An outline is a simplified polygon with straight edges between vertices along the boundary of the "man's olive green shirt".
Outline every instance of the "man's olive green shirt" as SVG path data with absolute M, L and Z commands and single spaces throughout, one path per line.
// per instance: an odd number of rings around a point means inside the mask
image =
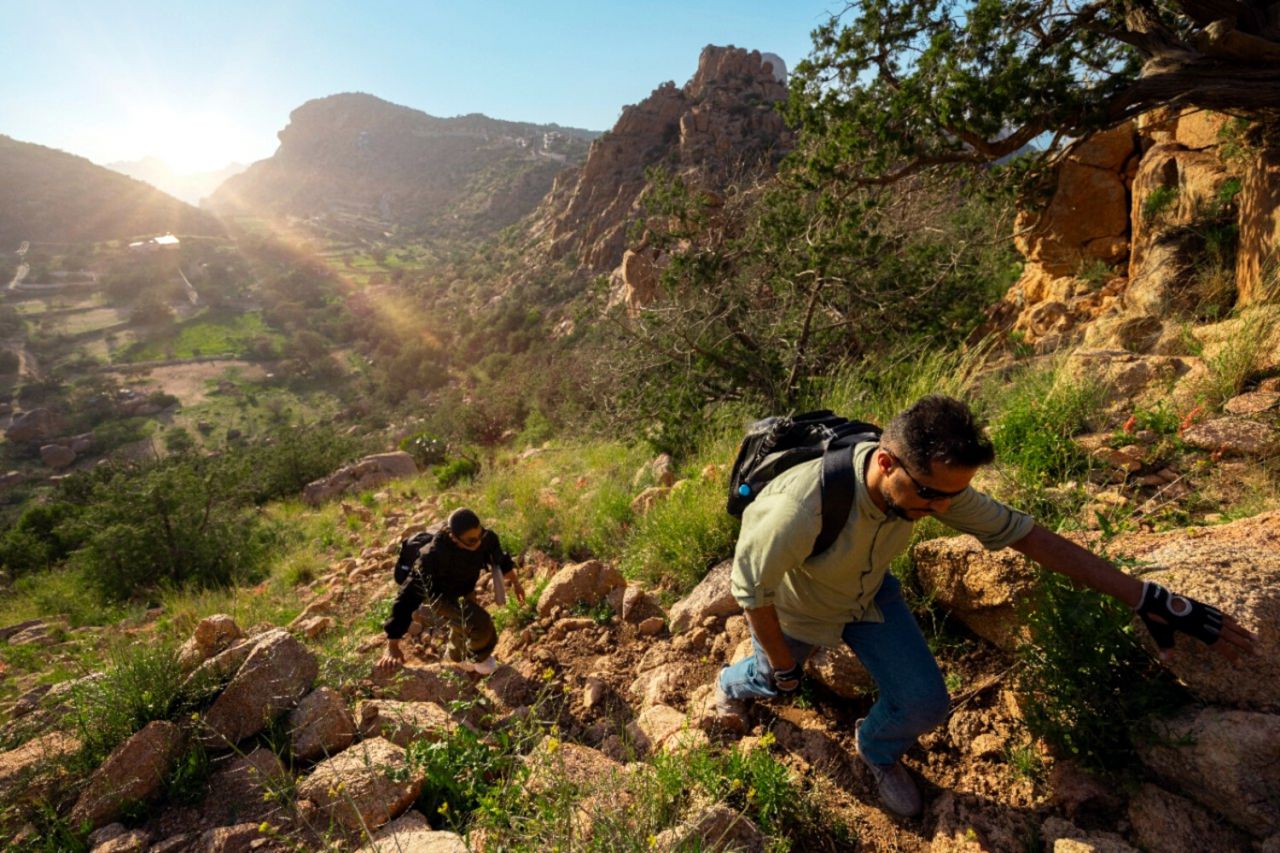
M 869 456 L 879 445 L 868 441 L 853 448 L 856 495 L 849 519 L 830 549 L 814 557 L 810 555 L 821 528 L 820 458 L 786 470 L 767 485 L 745 511 L 734 559 L 731 586 L 736 601 L 746 609 L 774 605 L 784 633 L 798 640 L 824 646 L 839 646 L 844 625 L 853 621 L 884 621 L 873 601 L 894 558 L 908 547 L 914 523 L 879 510 L 869 496 L 865 474 Z M 934 515 L 945 525 L 977 537 L 988 550 L 998 550 L 1025 537 L 1033 528 L 1033 519 L 970 487 L 953 499 L 946 512 Z

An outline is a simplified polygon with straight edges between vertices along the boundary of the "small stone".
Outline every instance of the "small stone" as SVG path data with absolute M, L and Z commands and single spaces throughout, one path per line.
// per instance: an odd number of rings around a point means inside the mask
M 642 636 L 652 636 L 656 635 L 662 631 L 664 627 L 664 620 L 660 617 L 654 616 L 646 619 L 639 623 L 637 627 L 637 632 Z

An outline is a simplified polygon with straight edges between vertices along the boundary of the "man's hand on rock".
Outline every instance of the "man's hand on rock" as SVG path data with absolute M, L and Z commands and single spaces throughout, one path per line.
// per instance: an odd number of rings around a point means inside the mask
M 1175 631 L 1185 633 L 1209 645 L 1229 660 L 1235 661 L 1241 653 L 1253 654 L 1256 639 L 1255 635 L 1238 624 L 1235 619 L 1214 607 L 1188 597 L 1174 594 L 1164 587 L 1147 580 L 1143 585 L 1141 597 L 1134 609 L 1152 635 L 1158 647 L 1161 658 L 1167 661 L 1174 646 Z

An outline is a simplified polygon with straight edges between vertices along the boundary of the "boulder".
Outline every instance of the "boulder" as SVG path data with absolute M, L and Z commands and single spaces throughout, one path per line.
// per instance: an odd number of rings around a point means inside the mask
M 1255 150 L 1244 171 L 1241 190 L 1236 199 L 1239 212 L 1239 237 L 1236 265 L 1236 282 L 1239 305 L 1250 305 L 1274 298 L 1275 280 L 1274 260 L 1280 250 L 1280 147 L 1271 146 Z
M 112 822 L 123 814 L 126 809 L 158 794 L 169 770 L 182 748 L 183 736 L 178 727 L 167 721 L 158 720 L 149 723 L 117 747 L 91 776 L 70 814 L 71 824 L 87 823 L 96 828 Z
M 226 825 L 260 821 L 279 811 L 283 801 L 289 792 L 292 779 L 278 757 L 269 748 L 259 747 L 246 755 L 230 754 L 212 762 L 215 768 L 209 780 L 208 791 L 199 807 L 202 815 L 208 822 Z
M 215 614 L 199 621 L 192 635 L 179 649 L 178 658 L 180 665 L 185 669 L 192 669 L 225 650 L 236 640 L 242 638 L 244 634 L 231 616 L 224 614 Z
M 319 764 L 309 776 L 299 782 L 297 792 L 299 799 L 309 800 L 336 822 L 353 831 L 371 831 L 384 825 L 410 807 L 421 791 L 423 780 L 407 775 L 408 767 L 403 749 L 382 738 L 374 738 L 360 743 L 342 753 Z
M 1101 831 L 1085 831 L 1058 817 L 1050 817 L 1041 825 L 1041 835 L 1044 841 L 1046 850 L 1055 853 L 1140 853 L 1137 849 L 1125 841 L 1123 837 L 1113 832 Z
M 256 853 L 260 851 L 287 850 L 287 847 L 271 845 L 272 832 L 266 827 L 258 823 L 251 822 L 213 828 L 203 832 L 195 849 L 203 853 Z
M 356 732 L 355 723 L 342 695 L 328 686 L 318 688 L 303 698 L 289 714 L 289 726 L 294 756 L 306 762 L 333 755 L 347 748 L 354 741 Z
M 35 738 L 11 750 L 0 752 L 0 802 L 7 802 L 18 799 L 39 798 L 45 795 L 63 774 L 62 767 L 64 761 L 81 748 L 81 742 L 66 732 L 52 731 Z
M 647 306 L 656 300 L 659 294 L 659 276 L 651 255 L 651 250 L 644 249 L 639 251 L 628 249 L 624 251 L 621 263 L 615 273 L 617 297 L 632 311 L 636 311 Z
M 1262 414 L 1280 407 L 1280 392 L 1260 390 L 1239 395 L 1227 401 L 1224 406 L 1224 411 L 1228 414 L 1245 416 Z
M 1129 407 L 1153 394 L 1167 396 L 1167 386 L 1191 371 L 1193 365 L 1186 359 L 1174 356 L 1141 355 L 1121 349 L 1093 349 L 1078 349 L 1067 358 L 1066 369 L 1073 378 L 1099 382 L 1108 392 L 1110 400 L 1122 402 Z
M 1132 282 L 1147 261 L 1147 252 L 1173 230 L 1193 223 L 1218 195 L 1224 183 L 1231 177 L 1214 152 L 1188 150 L 1177 144 L 1156 144 L 1144 153 L 1132 185 L 1131 242 L 1129 277 Z M 1166 193 L 1169 200 L 1162 210 L 1152 213 L 1148 201 L 1156 191 Z
M 48 444 L 40 447 L 40 455 L 42 463 L 47 467 L 59 470 L 67 467 L 75 462 L 78 454 L 69 447 L 58 444 Z
M 986 550 L 974 537 L 966 535 L 928 540 L 917 545 L 911 551 L 919 582 L 924 593 L 976 634 L 1006 651 L 1012 651 L 1027 636 L 1018 609 L 1035 588 L 1036 570 L 1023 556 L 1009 549 L 993 552 Z
M 43 619 L 36 618 L 23 621 L 6 626 L 0 627 L 0 642 L 6 642 L 13 636 L 21 633 L 29 629 L 46 624 Z
M 638 625 L 652 618 L 657 618 L 665 622 L 664 615 L 661 607 L 645 589 L 638 584 L 630 583 L 621 592 L 621 606 L 614 608 L 626 623 Z M 617 595 L 619 591 L 615 590 L 610 596 Z
M 312 505 L 317 505 L 349 491 L 364 491 L 376 488 L 393 480 L 417 476 L 418 471 L 411 455 L 403 450 L 364 457 L 357 462 L 339 469 L 326 477 L 307 484 L 303 491 L 303 500 Z
M 459 721 L 440 705 L 426 701 L 399 701 L 383 699 L 363 700 L 357 707 L 358 728 L 362 738 L 367 739 L 380 737 L 406 749 L 414 740 L 437 741 L 459 726 Z
M 632 695 L 639 697 L 642 708 L 682 701 L 692 680 L 695 678 L 697 665 L 690 661 L 683 659 L 667 663 L 642 671 L 633 681 L 629 688 Z
M 469 849 L 463 837 L 451 832 L 433 830 L 425 817 L 417 810 L 410 810 L 378 831 L 368 843 L 358 849 L 355 853 L 468 853 Z
M 855 654 L 846 646 L 829 648 L 819 648 L 806 663 L 806 674 L 838 696 L 849 699 L 858 698 L 865 699 L 875 688 L 874 680 Z
M 378 697 L 411 702 L 432 702 L 445 707 L 460 699 L 473 699 L 476 695 L 475 689 L 469 680 L 454 667 L 441 664 L 430 664 L 425 666 L 405 666 L 395 673 L 387 674 L 375 671 L 372 678 Z
M 731 616 L 740 612 L 741 608 L 733 597 L 730 586 L 732 562 L 727 560 L 712 568 L 689 594 L 670 609 L 669 614 L 670 627 L 673 633 L 683 632 L 696 625 L 700 625 L 709 617 Z
M 142 829 L 123 831 L 123 826 L 120 824 L 122 831 L 91 847 L 91 853 L 146 853 L 151 846 L 152 834 Z
M 1241 456 L 1268 457 L 1280 449 L 1280 433 L 1272 426 L 1240 416 L 1227 416 L 1194 424 L 1183 431 L 1182 437 L 1185 442 L 1193 447 L 1226 455 Z
M 1190 800 L 1148 783 L 1143 785 L 1129 802 L 1128 813 L 1134 839 L 1142 849 L 1150 853 L 1229 853 L 1249 849 L 1249 839 L 1245 834 L 1227 824 Z
M 1198 802 L 1256 838 L 1265 838 L 1280 831 L 1280 715 L 1209 707 L 1187 711 L 1169 719 L 1152 721 L 1156 737 L 1153 743 L 1139 746 L 1139 754 L 1144 764 L 1167 786 Z
M 632 480 L 632 485 L 637 488 L 649 481 L 661 486 L 673 486 L 676 480 L 674 462 L 670 454 L 662 453 L 638 470 Z
M 1141 577 L 1218 607 L 1257 634 L 1256 653 L 1231 662 L 1215 651 L 1182 634 L 1176 635 L 1175 652 L 1166 664 L 1199 698 L 1215 703 L 1248 709 L 1280 711 L 1280 510 L 1222 525 L 1157 534 L 1134 533 L 1118 537 L 1108 545 L 1113 555 L 1132 558 L 1145 565 Z
M 56 420 L 54 416 L 49 410 L 42 408 L 37 408 L 16 416 L 11 425 L 6 431 L 5 435 L 10 442 L 17 443 L 45 441 L 56 433 Z
M 538 603 L 538 614 L 543 617 L 549 616 L 558 608 L 568 611 L 578 604 L 594 605 L 604 599 L 612 590 L 625 587 L 626 583 L 621 574 L 614 568 L 597 560 L 565 566 L 553 576 L 544 589 Z
M 1132 123 L 1120 127 L 1091 136 L 1076 146 L 1058 168 L 1056 188 L 1046 208 L 1041 212 L 1020 211 L 1015 226 L 1017 247 L 1026 257 L 1054 275 L 1073 275 L 1087 258 L 1086 247 L 1104 238 L 1123 237 L 1129 229 L 1127 192 L 1122 168 L 1136 145 Z
M 638 752 L 642 754 L 680 749 L 706 742 L 705 732 L 691 726 L 685 714 L 669 706 L 658 704 L 644 709 L 635 720 L 627 724 L 626 730 Z
M 630 510 L 636 515 L 645 515 L 670 494 L 672 487 L 664 486 L 650 486 L 634 497 L 630 504 Z
M 242 638 L 234 641 L 228 648 L 201 663 L 186 679 L 184 687 L 198 686 L 214 682 L 220 683 L 232 678 L 241 667 L 255 647 L 256 640 Z
M 205 714 L 206 743 L 212 746 L 231 746 L 259 732 L 274 718 L 294 705 L 310 688 L 318 673 L 318 663 L 315 655 L 285 630 L 276 628 L 258 637 L 252 650 L 230 683 Z
M 723 803 L 717 803 L 700 810 L 677 826 L 668 829 L 657 835 L 651 845 L 653 849 L 662 853 L 674 853 L 685 850 L 714 851 L 736 851 L 740 853 L 762 853 L 770 848 L 768 840 L 751 819 Z
M 584 745 L 560 741 L 552 737 L 544 737 L 523 760 L 530 771 L 525 783 L 528 790 L 535 793 L 544 793 L 566 783 L 584 791 L 606 784 L 624 772 L 623 766 L 600 751 Z

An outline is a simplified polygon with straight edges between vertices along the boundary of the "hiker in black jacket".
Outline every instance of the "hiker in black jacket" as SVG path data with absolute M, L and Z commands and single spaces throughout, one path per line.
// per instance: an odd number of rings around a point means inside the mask
M 388 648 L 375 667 L 381 672 L 391 672 L 403 665 L 404 659 L 399 642 L 406 632 L 418 607 L 425 604 L 439 620 L 448 626 L 450 634 L 449 658 L 466 670 L 487 676 L 496 669 L 496 661 L 492 655 L 498 637 L 491 617 L 475 599 L 475 587 L 484 569 L 496 567 L 519 601 L 524 602 L 524 592 L 515 576 L 513 560 L 503 549 L 496 534 L 482 526 L 477 515 L 471 509 L 459 508 L 450 515 L 445 529 L 430 542 L 421 554 L 418 571 L 400 591 L 384 626 L 388 639 Z

